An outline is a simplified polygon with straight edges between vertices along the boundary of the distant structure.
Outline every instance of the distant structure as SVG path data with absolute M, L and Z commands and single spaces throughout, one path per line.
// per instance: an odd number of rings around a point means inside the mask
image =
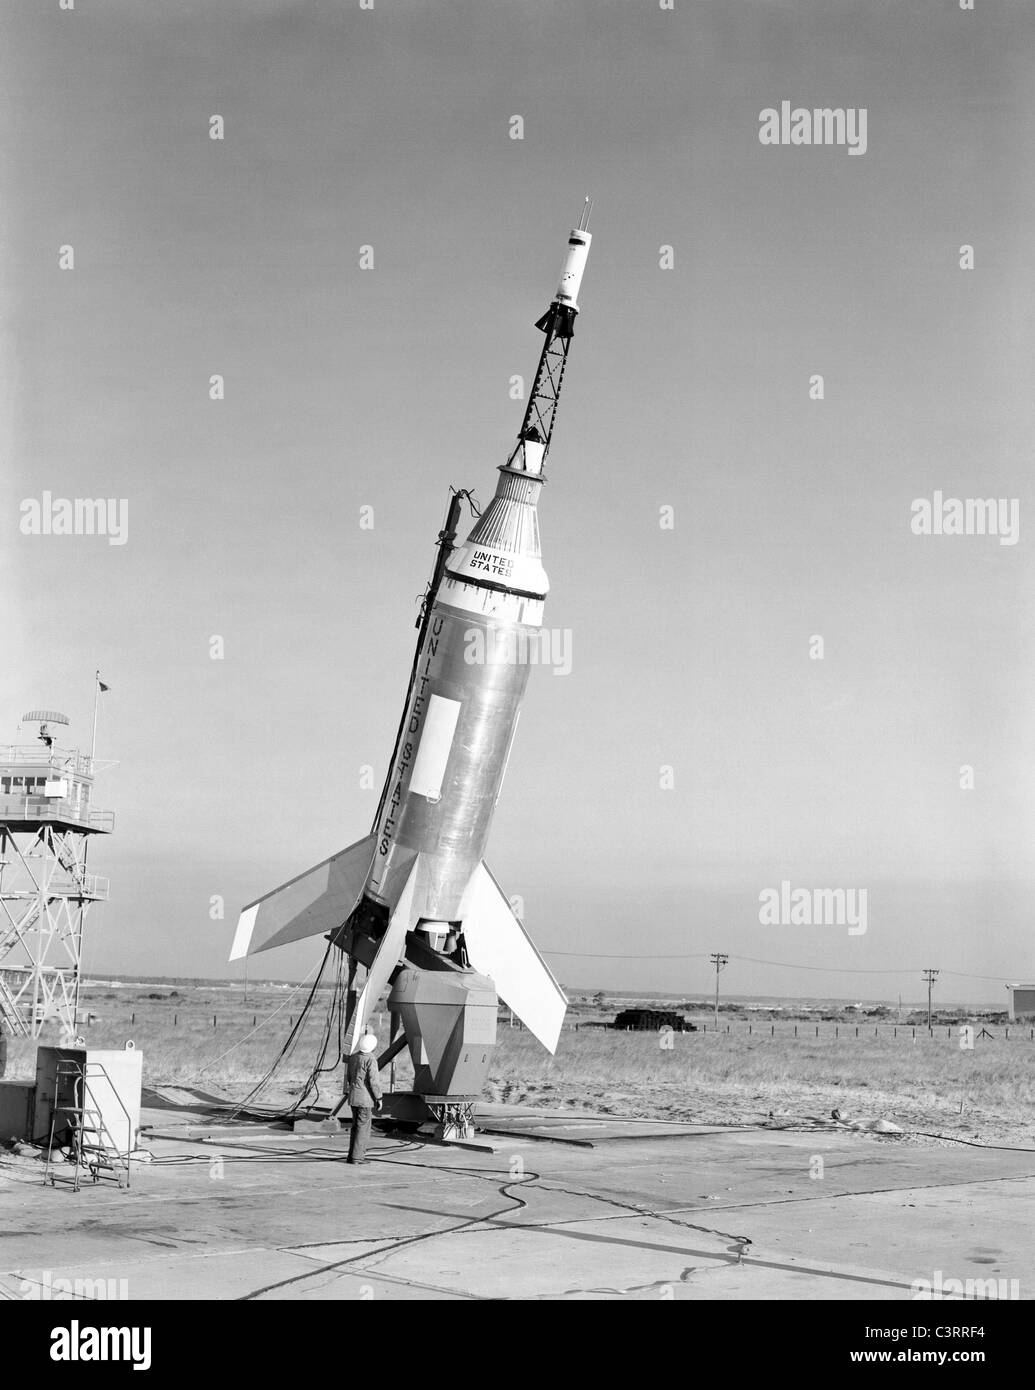
M 0 745 L 0 1016 L 8 1033 L 37 1039 L 46 1023 L 55 1021 L 69 1040 L 76 1036 L 83 929 L 90 904 L 109 897 L 108 879 L 87 872 L 87 851 L 92 836 L 113 831 L 114 813 L 93 808 L 91 801 L 96 763 L 93 755 L 58 746 L 59 731 L 70 723 L 65 714 L 40 709 L 23 714 L 22 723 L 39 724 L 38 742 L 30 745 Z
M 1016 1021 L 1027 1019 L 1035 1019 L 1035 983 L 1010 983 L 1006 987 L 1009 992 L 1009 1021 Z
M 663 1027 L 676 1032 L 688 1032 L 697 1031 L 697 1026 L 677 1012 L 645 1008 L 634 1008 L 620 1011 L 610 1026 L 616 1030 L 657 1031 Z

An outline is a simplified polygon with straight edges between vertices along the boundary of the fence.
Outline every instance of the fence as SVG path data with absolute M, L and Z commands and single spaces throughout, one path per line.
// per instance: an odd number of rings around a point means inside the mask
M 697 1023 L 698 1031 L 708 1033 L 745 1033 L 749 1035 L 788 1036 L 807 1038 L 835 1037 L 858 1038 L 887 1036 L 913 1039 L 926 1036 L 933 1038 L 944 1036 L 958 1041 L 962 1028 L 972 1028 L 975 1041 L 997 1039 L 1035 1041 L 1035 1026 L 1016 1024 L 998 1026 L 978 1023 L 933 1024 L 929 1030 L 926 1025 L 896 1024 L 798 1023 L 766 1024 L 746 1023 L 742 1021 L 719 1023 L 701 1021 Z
M 795 1023 L 751 1023 L 740 1020 L 718 1023 L 695 1020 L 697 1032 L 704 1034 L 742 1034 L 774 1037 L 851 1039 L 883 1036 L 913 1040 L 919 1037 L 940 1038 L 944 1032 L 945 1038 L 958 1041 L 963 1027 L 973 1028 L 975 1043 L 982 1040 L 1035 1041 L 1035 1027 L 1017 1023 L 999 1027 L 976 1023 L 936 1024 L 930 1030 L 924 1025 L 897 1024 Z M 564 1023 L 564 1031 L 653 1033 L 660 1030 L 649 1028 L 616 1029 L 603 1021 L 570 1019 Z M 257 1027 L 261 1015 L 242 1016 L 224 1017 L 221 1026 L 218 1013 L 211 1015 L 211 1027 Z M 523 1026 L 516 1017 L 504 1015 L 499 1018 L 499 1027 L 508 1026 L 521 1030 Z M 107 1022 L 103 1017 L 90 1013 L 80 1026 Z M 202 1021 L 210 1016 L 185 1012 L 185 1023 Z M 179 1011 L 173 1011 L 172 1026 L 179 1027 Z M 287 1015 L 287 1026 L 293 1028 L 297 1014 Z M 132 1012 L 129 1025 L 136 1025 L 137 1013 Z

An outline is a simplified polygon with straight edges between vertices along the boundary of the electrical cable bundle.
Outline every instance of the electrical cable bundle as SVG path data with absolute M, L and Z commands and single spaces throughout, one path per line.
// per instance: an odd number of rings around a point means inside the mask
M 305 1027 L 325 974 L 333 945 L 329 941 L 319 970 L 300 1013 L 277 1055 L 263 1076 L 231 1114 L 231 1119 L 246 1113 L 270 1083 L 278 1069 L 292 1055 Z M 325 1026 L 325 1043 L 314 1072 L 319 1070 L 326 1054 L 326 1041 L 332 1016 L 341 993 L 340 984 L 341 971 L 339 966 L 338 976 L 328 1012 L 328 1020 Z M 297 1104 L 283 1113 L 284 1119 L 298 1108 Z M 260 1119 L 283 1118 L 279 1115 L 262 1114 Z M 307 1086 L 311 1089 L 312 1072 Z

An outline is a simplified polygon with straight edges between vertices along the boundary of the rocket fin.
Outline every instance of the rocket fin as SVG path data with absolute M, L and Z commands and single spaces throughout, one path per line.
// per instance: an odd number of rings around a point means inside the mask
M 465 891 L 461 911 L 462 930 L 471 966 L 493 980 L 498 994 L 551 1054 L 555 1052 L 567 1005 L 566 997 L 513 911 L 504 893 L 483 861 L 475 871 Z
M 415 901 L 421 857 L 418 853 L 411 865 L 407 880 L 369 970 L 351 1021 L 345 1047 L 346 1054 L 354 1053 L 365 1025 L 391 975 L 404 954 L 406 933 L 417 925 L 420 915 L 420 903 Z
M 360 898 L 374 857 L 375 838 L 372 834 L 270 892 L 243 909 L 239 919 L 229 959 L 234 960 L 305 938 L 334 931 L 341 926 Z

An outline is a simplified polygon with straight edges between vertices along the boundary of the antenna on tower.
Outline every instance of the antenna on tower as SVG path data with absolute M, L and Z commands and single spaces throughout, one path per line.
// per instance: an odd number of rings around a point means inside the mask
M 48 725 L 55 724 L 68 726 L 70 721 L 67 716 L 57 711 L 44 709 L 28 711 L 21 718 L 21 723 L 40 723 L 38 738 L 48 749 L 52 748 L 55 741 L 55 736 L 51 731 Z

